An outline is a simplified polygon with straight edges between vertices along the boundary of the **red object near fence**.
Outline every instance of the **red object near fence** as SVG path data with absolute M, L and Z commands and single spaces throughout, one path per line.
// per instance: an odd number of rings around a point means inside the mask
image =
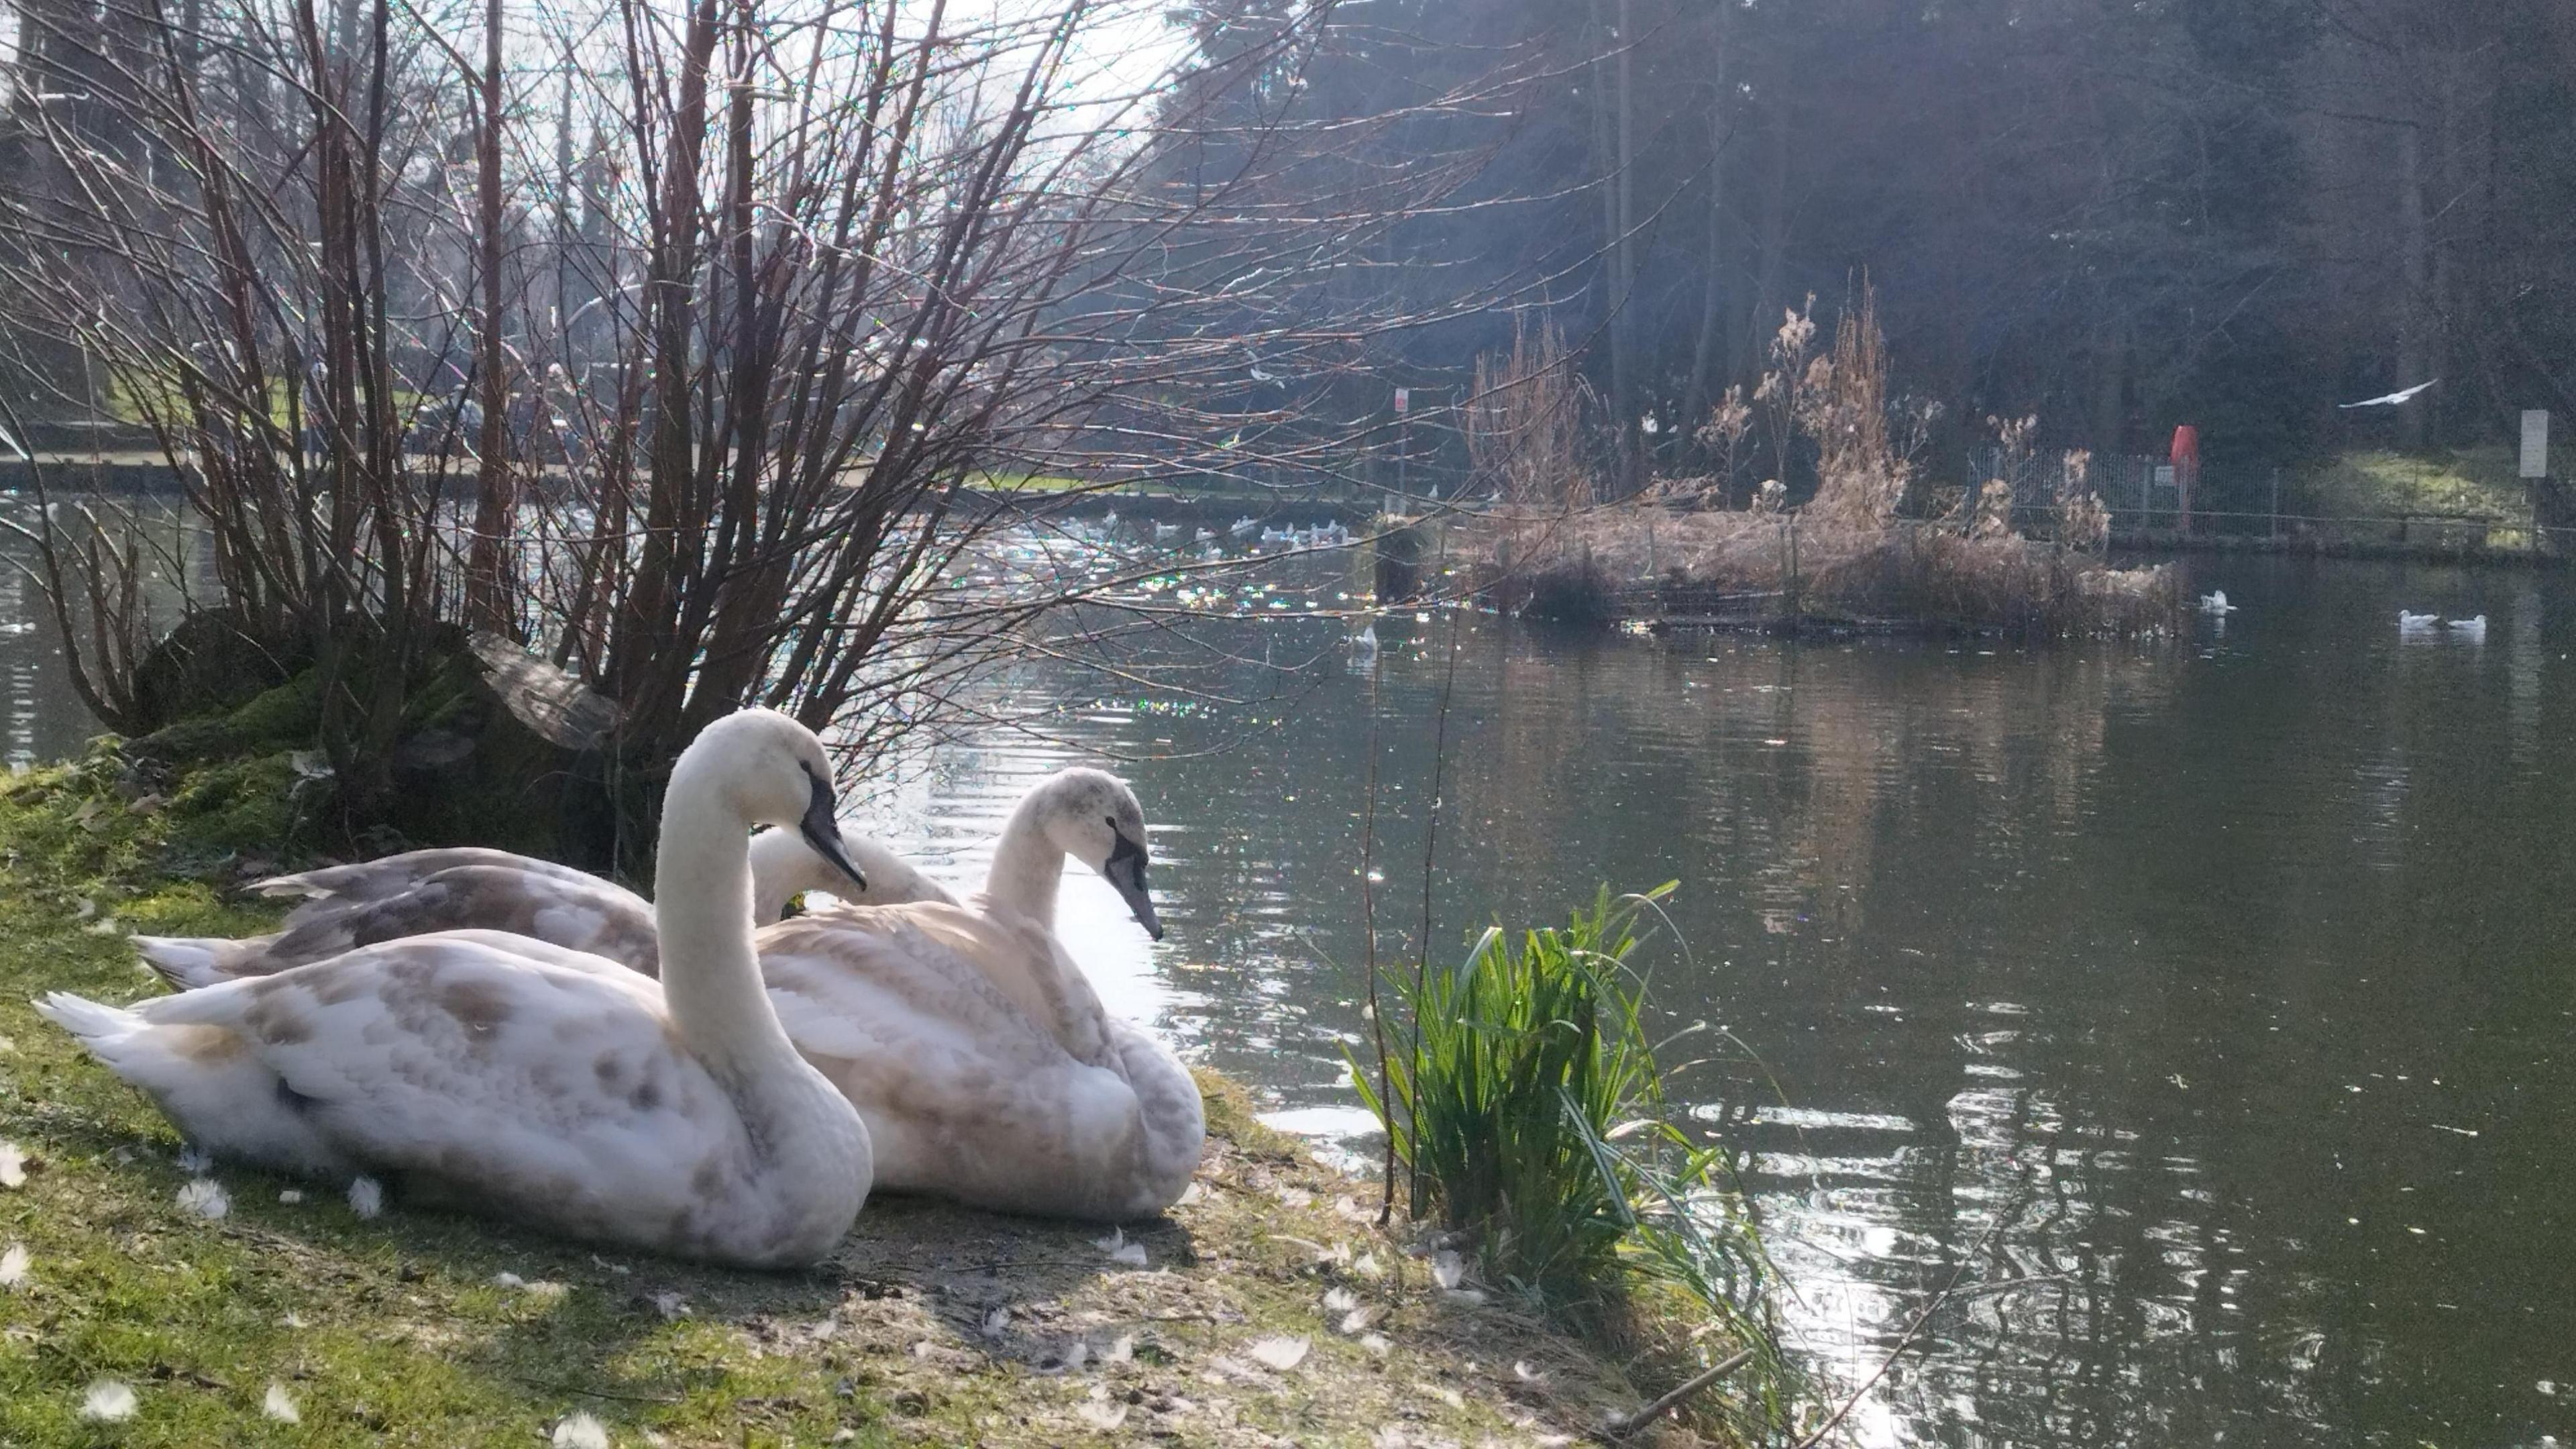
M 2196 427 L 2185 423 L 2174 430 L 2169 456 L 2174 472 L 2181 532 L 2191 532 L 2192 506 L 2200 460 Z

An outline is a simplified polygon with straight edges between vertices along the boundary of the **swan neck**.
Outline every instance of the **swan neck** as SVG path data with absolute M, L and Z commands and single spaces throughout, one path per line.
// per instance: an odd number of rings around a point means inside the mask
M 663 990 L 671 1019 L 690 1052 L 712 1067 L 742 1074 L 798 1059 L 768 1000 L 751 937 L 753 885 L 745 823 L 719 797 L 713 781 L 684 758 L 667 791 L 656 869 L 656 912 Z
M 1050 837 L 1043 823 L 1047 802 L 1043 791 L 1024 799 L 1005 825 L 989 869 L 985 891 L 988 904 L 1018 913 L 1052 932 L 1066 855 Z

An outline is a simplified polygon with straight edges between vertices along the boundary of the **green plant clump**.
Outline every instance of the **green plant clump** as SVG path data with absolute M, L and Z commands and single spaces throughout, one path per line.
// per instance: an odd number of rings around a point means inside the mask
M 1582 1329 L 1625 1336 L 1639 1298 L 1679 1299 L 1716 1319 L 1736 1348 L 1751 1350 L 1755 1401 L 1778 1405 L 1785 1377 L 1768 1302 L 1771 1269 L 1723 1146 L 1697 1146 L 1668 1118 L 1664 1081 L 1646 1025 L 1643 985 L 1630 986 L 1638 918 L 1675 889 L 1670 882 L 1649 893 L 1613 898 L 1606 887 L 1562 928 L 1484 932 L 1455 970 L 1430 970 L 1398 988 L 1410 1022 L 1400 1044 L 1392 1026 L 1382 1094 L 1354 1058 L 1352 1075 L 1413 1183 L 1412 1210 L 1477 1243 L 1489 1274 Z

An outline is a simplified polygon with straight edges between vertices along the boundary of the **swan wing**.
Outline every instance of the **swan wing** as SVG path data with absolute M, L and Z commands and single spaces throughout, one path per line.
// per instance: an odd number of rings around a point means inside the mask
M 268 1080 L 268 1101 L 216 1101 L 189 1094 L 184 1060 L 161 1063 L 158 1084 L 109 1062 L 156 1096 L 184 1130 L 210 1147 L 259 1159 L 290 1118 L 304 1133 L 302 1158 L 277 1165 L 376 1171 L 566 1233 L 721 1255 L 711 1241 L 742 1208 L 735 1193 L 759 1168 L 730 1096 L 679 1043 L 654 983 L 607 959 L 491 932 L 455 932 L 405 939 L 301 967 L 144 1002 L 130 1013 L 151 1029 L 191 1032 L 194 1052 L 242 1058 Z
M 462 866 L 484 866 L 516 869 L 534 875 L 576 882 L 597 882 L 597 877 L 542 859 L 483 847 L 455 847 L 413 851 L 368 861 L 270 877 L 254 884 L 252 889 L 261 895 L 344 902 L 380 899 L 412 889 L 429 876 Z M 291 928 L 309 907 L 301 907 L 287 919 Z
M 396 893 L 364 899 L 323 898 L 304 905 L 278 935 L 235 944 L 204 943 L 225 960 L 225 975 L 268 974 L 375 944 L 451 930 L 497 931 L 611 959 L 648 976 L 658 974 L 658 945 L 651 906 L 629 890 L 595 878 L 564 879 L 503 865 L 471 864 L 437 870 Z
M 869 1131 L 878 1189 L 928 1193 L 988 1209 L 1093 1218 L 1132 1217 L 1147 1157 L 1139 1097 L 1117 1070 L 1079 1063 L 976 967 L 916 923 L 896 917 L 853 927 L 849 912 L 800 918 L 762 932 L 760 958 L 774 1007 L 799 1051 L 857 1107 Z

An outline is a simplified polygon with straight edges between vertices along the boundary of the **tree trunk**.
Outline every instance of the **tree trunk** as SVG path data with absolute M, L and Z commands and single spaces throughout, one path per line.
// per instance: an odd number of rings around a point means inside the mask
M 2398 127 L 2397 205 L 2399 213 L 2401 302 L 2395 387 L 2411 387 L 2427 379 L 2430 354 L 2431 313 L 2429 251 L 2429 229 L 2426 218 L 2420 126 L 2411 123 Z M 2421 447 L 2425 439 L 2424 420 L 2430 405 L 2410 403 L 2401 407 L 2400 436 L 2409 447 Z
M 1710 108 L 1707 227 L 1701 280 L 1703 301 L 1681 427 L 1685 441 L 1708 417 L 1714 395 L 1710 375 L 1719 339 L 1725 333 L 1724 232 L 1725 215 L 1724 152 L 1728 129 L 1727 49 L 1723 18 L 1733 7 L 1720 5 L 1712 22 L 1714 100 Z
M 501 170 L 502 40 L 502 0 L 486 0 L 486 46 L 480 88 L 477 203 L 478 259 L 481 287 L 477 372 L 483 411 L 479 440 L 477 506 L 469 557 L 465 609 L 469 626 L 516 637 L 516 624 L 507 574 L 507 546 L 515 521 L 514 478 L 507 459 L 508 403 L 502 308 L 503 203 Z

